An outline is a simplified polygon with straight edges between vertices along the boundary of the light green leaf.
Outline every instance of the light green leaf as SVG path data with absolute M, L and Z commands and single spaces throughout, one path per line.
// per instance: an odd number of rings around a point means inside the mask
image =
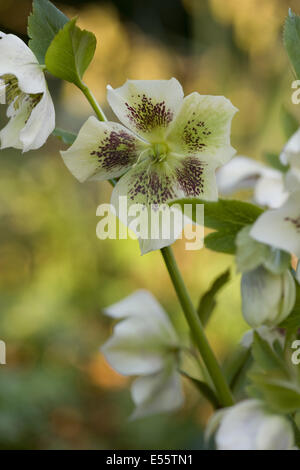
M 235 240 L 238 232 L 239 226 L 236 230 L 222 230 L 215 232 L 211 233 L 205 237 L 204 241 L 205 247 L 213 251 L 219 252 L 227 254 L 234 255 L 236 250 Z M 233 225 L 232 228 L 233 229 Z
M 217 398 L 214 391 L 209 386 L 208 384 L 203 381 L 190 376 L 190 375 L 185 372 L 181 371 L 180 372 L 180 373 L 190 380 L 203 396 L 205 398 L 211 403 L 215 410 L 216 409 L 220 408 L 220 406 Z
M 174 201 L 169 205 L 180 204 L 184 209 L 184 204 L 192 204 L 195 208 L 197 204 L 204 204 L 204 223 L 206 227 L 218 230 L 218 232 L 209 234 L 205 239 L 205 246 L 212 250 L 229 254 L 234 254 L 236 250 L 235 239 L 238 232 L 244 227 L 253 223 L 264 210 L 252 204 L 241 201 L 220 199 L 216 202 L 203 201 L 195 198 L 183 199 Z M 193 217 L 195 221 L 196 210 L 193 210 Z
M 268 404 L 268 406 L 281 413 L 292 413 L 300 409 L 300 389 L 298 385 L 289 380 L 286 380 L 275 374 L 268 374 L 252 373 L 248 375 L 253 383 L 251 391 L 256 393 L 256 391 L 261 393 L 263 398 Z
M 81 30 L 76 24 L 76 18 L 74 18 L 64 26 L 64 27 L 55 37 L 48 48 L 45 61 L 48 71 L 58 78 L 74 83 L 81 88 L 83 85 L 82 78 L 94 55 L 96 47 L 96 38 L 94 34 L 85 30 Z
M 200 319 L 204 326 L 206 325 L 213 311 L 216 306 L 216 297 L 219 292 L 222 288 L 230 279 L 230 270 L 228 269 L 218 277 L 215 280 L 207 292 L 201 297 L 198 308 L 198 314 Z
M 284 33 L 283 37 L 284 43 L 287 53 L 295 71 L 297 78 L 300 78 L 300 16 L 296 15 L 289 9 L 289 14 L 286 20 L 284 28 Z
M 50 44 L 55 36 L 64 26 L 69 20 L 69 19 L 48 0 L 33 0 L 33 10 L 28 19 L 28 36 L 30 37 L 29 46 L 37 58 L 40 64 L 45 64 L 45 55 Z
M 69 132 L 59 128 L 57 128 L 53 131 L 53 135 L 57 137 L 61 140 L 66 144 L 68 145 L 72 145 L 74 142 L 76 138 L 76 134 Z

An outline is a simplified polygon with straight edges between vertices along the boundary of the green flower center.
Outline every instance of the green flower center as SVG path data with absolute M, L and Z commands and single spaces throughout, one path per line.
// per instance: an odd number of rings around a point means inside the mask
M 152 145 L 151 150 L 151 156 L 155 163 L 159 163 L 165 160 L 168 154 L 168 146 L 164 143 L 156 143 Z

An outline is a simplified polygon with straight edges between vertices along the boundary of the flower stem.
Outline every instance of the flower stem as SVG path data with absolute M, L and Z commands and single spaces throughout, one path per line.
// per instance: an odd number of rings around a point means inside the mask
M 100 106 L 94 96 L 90 89 L 82 82 L 82 84 L 80 86 L 81 91 L 82 91 L 91 105 L 95 112 L 97 116 L 100 121 L 107 121 L 106 117 Z
M 218 397 L 221 406 L 226 407 L 234 404 L 233 398 L 230 390 L 215 356 L 209 344 L 200 320 L 195 310 L 179 270 L 174 256 L 171 247 L 166 247 L 161 249 L 161 252 L 174 287 L 188 323 L 199 351 L 215 387 Z

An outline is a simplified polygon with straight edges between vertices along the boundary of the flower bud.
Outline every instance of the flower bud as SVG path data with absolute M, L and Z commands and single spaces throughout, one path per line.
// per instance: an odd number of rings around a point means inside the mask
M 218 429 L 215 436 L 216 445 L 218 450 L 291 450 L 294 445 L 294 435 L 292 426 L 286 417 L 268 411 L 262 401 L 254 399 L 250 399 L 241 402 L 234 406 L 216 413 L 212 418 L 208 426 L 208 431 L 213 431 L 213 427 L 219 425 Z
M 295 302 L 296 292 L 294 280 L 289 270 L 285 270 L 282 274 L 273 274 L 262 266 L 259 267 L 242 275 L 241 287 L 242 301 L 242 311 L 244 319 L 251 327 L 255 328 L 262 325 L 275 326 L 279 324 L 290 314 Z

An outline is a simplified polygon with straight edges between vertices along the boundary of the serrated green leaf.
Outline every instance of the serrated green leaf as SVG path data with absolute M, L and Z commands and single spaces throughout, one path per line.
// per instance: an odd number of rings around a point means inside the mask
M 76 24 L 76 17 L 66 24 L 62 30 L 60 30 L 51 43 L 47 51 L 45 61 L 48 71 L 58 78 L 71 82 L 81 88 L 83 85 L 82 78 L 94 55 L 96 47 L 96 38 L 94 34 L 85 30 L 81 30 Z
M 57 128 L 53 131 L 53 135 L 63 141 L 63 143 L 67 144 L 68 145 L 72 145 L 77 137 L 76 134 L 69 132 L 59 128 Z
M 290 10 L 289 14 L 285 22 L 283 39 L 285 48 L 295 71 L 297 78 L 300 78 L 300 17 L 296 15 Z
M 48 0 L 33 0 L 33 8 L 32 12 L 28 18 L 28 36 L 30 37 L 29 46 L 37 58 L 40 64 L 45 64 L 45 57 L 47 50 L 56 34 L 63 28 L 65 24 L 69 21 L 68 17 L 59 10 Z
M 207 292 L 203 294 L 200 300 L 198 308 L 198 314 L 203 325 L 206 325 L 213 311 L 216 306 L 216 297 L 219 292 L 222 288 L 230 279 L 230 271 L 229 269 L 217 277 Z

